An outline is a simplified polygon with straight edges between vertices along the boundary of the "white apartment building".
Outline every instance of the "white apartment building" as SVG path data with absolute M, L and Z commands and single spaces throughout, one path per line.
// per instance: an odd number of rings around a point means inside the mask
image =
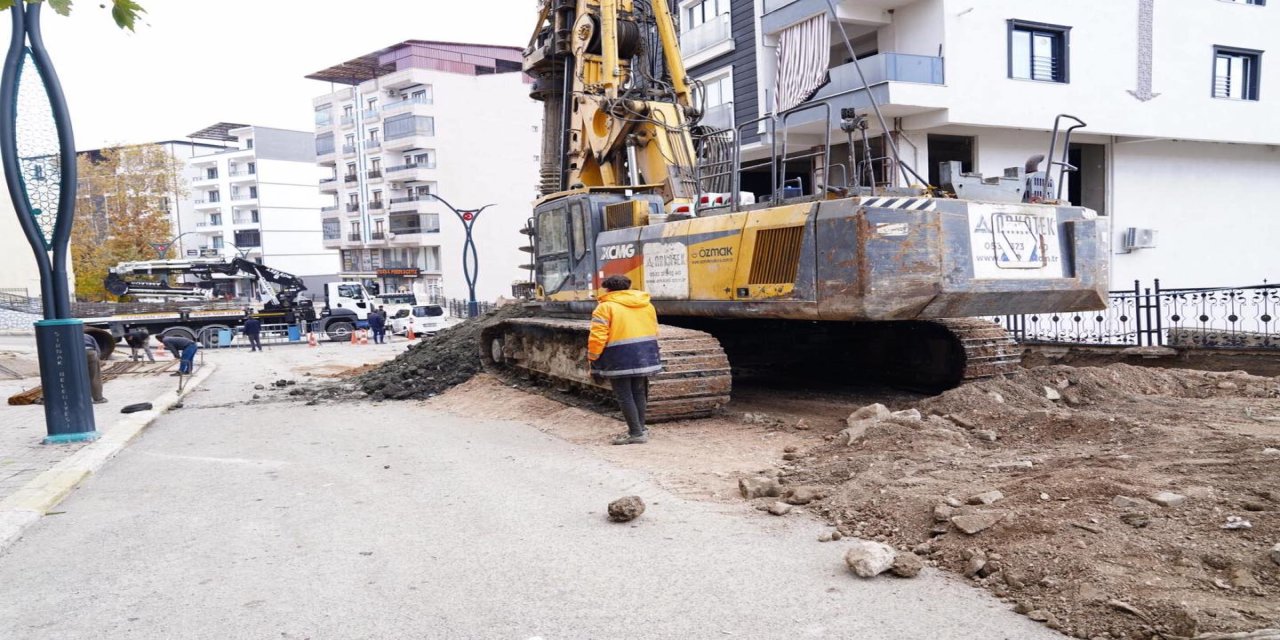
M 1280 61 L 1275 60 L 1280 8 L 1258 0 L 1109 1 L 1001 0 L 845 0 L 836 2 L 837 18 L 831 17 L 827 0 L 686 0 L 680 3 L 682 49 L 692 76 L 706 83 L 708 119 L 714 127 L 741 126 L 744 164 L 769 156 L 770 134 L 755 118 L 824 101 L 832 110 L 812 108 L 789 115 L 787 142 L 791 154 L 830 141 L 832 183 L 840 183 L 851 153 L 839 125 L 840 109 L 850 107 L 870 117 L 870 153 L 878 180 L 904 182 L 888 162 L 868 95 L 874 95 L 902 152 L 902 160 L 936 185 L 940 161 L 960 161 L 964 169 L 994 176 L 1048 150 L 1055 115 L 1072 114 L 1088 124 L 1073 137 L 1068 159 L 1081 169 L 1066 181 L 1067 198 L 1111 217 L 1114 231 L 1112 285 L 1119 290 L 1159 278 L 1163 287 L 1201 287 L 1257 284 L 1280 277 L 1280 223 L 1271 198 L 1245 196 L 1274 192 L 1280 183 L 1280 96 L 1266 88 L 1280 86 Z M 801 179 L 808 194 L 823 180 L 823 171 L 810 159 L 786 164 L 786 179 Z M 763 195 L 773 191 L 766 169 L 744 172 L 742 187 Z M 1128 229 L 1155 231 L 1147 247 L 1130 248 L 1125 241 Z M 867 82 L 861 82 L 839 29 L 849 36 Z M 861 142 L 854 142 L 855 163 L 864 157 Z M 779 58 L 799 61 L 779 69 Z
M 315 153 L 325 173 L 318 185 L 327 202 L 322 212 L 325 247 L 341 250 L 333 265 L 345 280 L 376 283 L 382 292 L 414 292 L 420 299 L 465 298 L 468 292 L 462 269 L 463 225 L 450 210 L 430 196 L 437 195 L 461 210 L 491 205 L 475 222 L 474 233 L 479 259 L 477 299 L 488 300 L 510 295 L 511 282 L 529 277 L 519 269 L 529 256 L 519 250 L 528 240 L 518 232 L 530 215 L 538 177 L 541 107 L 529 97 L 528 81 L 522 72 L 520 48 L 414 40 L 403 42 L 307 76 L 344 87 L 315 98 Z
M 316 167 L 313 137 L 309 132 L 219 122 L 189 136 L 196 139 L 223 141 L 226 147 L 201 149 L 184 159 L 189 205 L 175 212 L 175 235 L 180 235 L 180 257 L 244 257 L 304 278 L 312 291 L 320 291 L 316 286 L 337 279 L 336 252 L 324 246 L 319 214 L 324 199 L 314 189 L 320 170 Z M 235 295 L 250 295 L 248 282 L 240 281 Z

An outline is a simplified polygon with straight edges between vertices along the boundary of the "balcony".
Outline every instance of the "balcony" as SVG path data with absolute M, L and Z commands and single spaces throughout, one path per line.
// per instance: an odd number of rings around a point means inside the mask
M 763 13 L 760 19 L 760 27 L 763 34 L 771 35 L 819 14 L 827 15 L 830 23 L 828 0 L 764 0 Z M 877 28 L 891 24 L 891 11 L 911 4 L 919 0 L 837 0 L 836 5 L 837 18 L 846 25 Z M 835 45 L 838 39 L 838 33 L 831 43 Z
M 258 196 L 257 193 L 251 192 L 243 192 L 239 193 L 231 193 L 230 199 L 233 201 L 242 203 L 247 201 L 256 200 Z
M 353 144 L 343 144 L 342 147 L 342 152 L 344 156 L 354 155 L 357 147 Z
M 339 206 L 335 205 L 323 207 L 320 210 L 321 213 L 330 213 L 339 211 Z
M 320 192 L 337 192 L 337 177 L 332 177 L 330 178 L 325 178 L 320 180 L 319 185 Z
M 371 200 L 368 204 L 368 208 L 371 210 L 379 210 L 383 209 L 384 205 L 384 201 L 380 200 Z
M 367 139 L 364 142 L 364 149 L 371 151 L 379 149 L 381 147 L 381 143 L 379 140 Z
M 218 179 L 218 175 L 209 176 L 202 172 L 201 174 L 191 179 L 192 185 L 197 185 L 202 183 L 206 183 L 215 181 Z
M 358 212 L 360 209 L 359 203 L 351 202 L 353 203 L 347 203 L 346 208 L 347 213 Z
M 246 169 L 234 169 L 227 172 L 227 174 L 230 179 L 234 181 L 247 179 L 256 177 L 256 171 L 250 171 Z
M 869 109 L 871 104 L 867 92 L 872 91 L 885 117 L 902 117 L 946 107 L 944 96 L 940 88 L 945 82 L 943 58 L 897 53 L 882 53 L 859 60 L 866 82 L 862 83 L 853 62 L 829 69 L 830 82 L 813 95 L 810 103 L 827 102 L 831 106 L 831 129 L 838 128 L 840 110 L 844 108 Z M 818 121 L 824 116 L 822 109 L 816 108 L 794 114 L 789 120 L 789 127 Z
M 340 123 L 342 128 L 346 128 L 354 126 L 354 115 L 343 115 L 340 119 Z
M 381 170 L 369 170 L 366 174 L 367 179 L 374 180 L 381 179 L 383 174 Z
M 434 134 L 433 129 L 421 128 L 407 134 L 396 137 L 385 137 L 382 143 L 383 148 L 388 151 L 395 151 L 415 149 L 425 149 L 430 148 L 434 143 Z
M 344 183 L 353 183 L 358 181 L 358 173 L 349 173 L 344 175 L 343 179 Z
M 688 30 L 680 35 L 681 54 L 685 60 L 687 66 L 693 66 L 700 63 L 733 50 L 731 17 L 729 13 L 719 15 L 703 24 Z
M 424 204 L 435 199 L 426 195 L 410 195 L 412 196 L 394 197 L 389 200 L 391 211 L 417 211 Z
M 206 200 L 202 199 L 194 200 L 194 205 L 196 209 L 214 209 L 222 207 L 220 199 Z
M 723 130 L 732 128 L 734 126 L 733 103 L 728 103 L 707 108 L 700 123 L 702 126 L 712 130 Z
M 383 116 L 393 115 L 416 109 L 418 107 L 424 106 L 432 104 L 432 100 L 425 98 L 420 98 L 416 99 L 408 99 L 397 102 L 387 104 L 382 109 Z
M 434 179 L 433 171 L 436 169 L 435 163 L 420 163 L 422 162 L 389 167 L 385 171 L 387 179 L 399 182 L 411 183 L 416 182 L 428 182 Z
M 376 231 L 371 233 L 371 239 L 374 241 L 382 241 L 386 239 L 386 232 Z
M 362 117 L 365 122 L 368 122 L 379 118 L 379 112 L 377 108 L 370 109 L 362 111 Z
M 421 239 L 410 236 L 439 232 L 439 214 L 410 214 L 408 215 L 392 215 L 390 219 L 390 225 L 389 229 L 393 242 L 400 241 L 417 242 Z
M 348 241 L 354 242 L 358 242 L 362 240 L 362 237 L 360 233 L 349 233 L 347 236 Z

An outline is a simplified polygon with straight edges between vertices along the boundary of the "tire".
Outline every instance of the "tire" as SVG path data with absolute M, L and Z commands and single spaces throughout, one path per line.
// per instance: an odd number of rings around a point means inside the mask
M 491 341 L 489 346 L 490 352 L 490 356 L 495 364 L 499 365 L 504 364 L 505 360 L 503 353 L 503 342 L 501 337 L 494 337 Z
M 229 346 L 220 344 L 219 339 L 219 332 L 223 330 L 232 331 L 231 341 L 233 342 L 235 337 L 234 332 L 229 326 L 223 325 L 208 325 L 199 330 L 199 337 L 198 341 L 202 348 L 213 348 Z
M 183 337 L 195 341 L 197 337 L 196 333 L 187 327 L 176 326 L 174 327 L 170 327 L 162 331 L 160 335 L 164 338 L 175 337 L 173 336 Z
M 352 323 L 345 321 L 332 322 L 326 325 L 325 330 L 327 336 L 330 341 L 339 342 L 349 340 L 351 335 L 355 328 Z

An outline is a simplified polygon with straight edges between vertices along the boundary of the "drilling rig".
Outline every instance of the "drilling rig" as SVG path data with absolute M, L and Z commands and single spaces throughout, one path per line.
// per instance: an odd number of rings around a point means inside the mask
M 950 194 L 928 185 L 834 184 L 835 167 L 826 151 L 823 181 L 805 195 L 783 181 L 788 118 L 794 111 L 831 106 L 808 103 L 750 124 L 784 147 L 783 156 L 769 158 L 774 189 L 760 197 L 739 191 L 740 147 L 728 154 L 729 191 L 708 192 L 707 136 L 700 136 L 696 86 L 685 76 L 675 23 L 666 0 L 544 0 L 523 67 L 533 80 L 532 96 L 544 103 L 541 194 L 524 231 L 530 238 L 532 282 L 526 289 L 538 310 L 534 317 L 505 320 L 482 332 L 481 357 L 489 364 L 521 370 L 586 390 L 604 391 L 590 377 L 585 354 L 590 317 L 602 279 L 619 273 L 650 294 L 663 324 L 659 333 L 665 371 L 652 380 L 649 410 L 651 421 L 707 416 L 729 400 L 733 373 L 752 369 L 817 371 L 834 380 L 870 377 L 908 387 L 941 391 L 969 379 L 1001 375 L 1019 366 L 1020 348 L 990 318 L 1009 314 L 1096 310 L 1105 307 L 1109 250 L 1109 221 L 1090 210 L 1061 201 L 1050 174 L 1057 167 L 1061 183 L 1071 127 L 1057 161 L 1052 144 L 1044 172 L 1031 164 L 993 180 L 946 170 Z M 864 116 L 841 112 L 842 125 Z M 725 132 L 733 146 L 742 127 Z M 845 179 L 864 173 L 844 166 Z

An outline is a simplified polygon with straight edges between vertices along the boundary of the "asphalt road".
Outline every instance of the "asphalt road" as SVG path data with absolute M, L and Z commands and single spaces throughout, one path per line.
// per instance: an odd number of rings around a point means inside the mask
M 641 474 L 611 466 L 582 449 L 520 424 L 458 418 L 402 403 L 303 406 L 287 402 L 242 402 L 255 379 L 265 375 L 252 353 L 227 354 L 206 387 L 159 421 L 117 458 L 0 558 L 0 639 L 53 638 L 314 638 L 737 638 L 1034 639 L 1059 637 L 956 579 L 929 572 L 917 579 L 858 580 L 843 568 L 841 543 L 816 543 L 821 526 L 805 518 L 771 518 L 742 506 L 689 501 L 666 493 Z M 607 502 L 628 493 L 644 496 L 650 509 L 632 525 L 607 522 Z

